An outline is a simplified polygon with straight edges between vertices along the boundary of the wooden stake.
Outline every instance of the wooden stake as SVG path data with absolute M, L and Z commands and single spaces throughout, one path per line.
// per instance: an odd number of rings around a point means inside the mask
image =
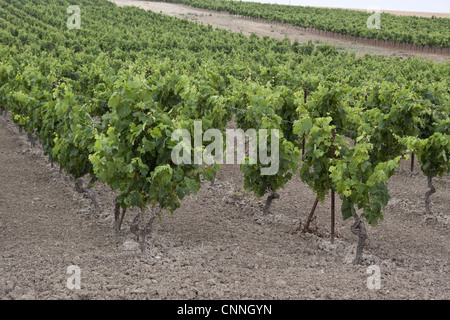
M 305 134 L 303 134 L 302 143 L 302 156 L 304 156 L 305 152 Z M 307 89 L 304 89 L 304 102 L 306 105 L 307 101 L 308 91 Z
M 316 208 L 318 203 L 318 197 L 316 197 L 316 198 L 310 213 L 304 228 L 304 231 L 307 231 L 309 228 L 309 226 L 311 222 Z
M 331 192 L 331 241 L 332 245 L 334 243 L 335 231 L 335 193 L 332 187 Z M 335 141 L 335 129 L 332 129 L 332 136 L 331 153 L 331 157 L 334 158 L 335 154 L 334 139 Z

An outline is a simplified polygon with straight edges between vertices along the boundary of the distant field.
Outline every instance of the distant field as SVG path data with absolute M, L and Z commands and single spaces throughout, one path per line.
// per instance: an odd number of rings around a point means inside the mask
M 147 1 L 125 0 L 109 0 L 120 6 L 131 5 L 180 18 L 186 18 L 204 24 L 222 28 L 235 32 L 242 32 L 249 36 L 252 32 L 262 36 L 267 36 L 282 40 L 287 36 L 293 41 L 297 41 L 304 44 L 311 40 L 320 43 L 330 43 L 344 50 L 354 52 L 359 56 L 370 54 L 390 56 L 419 56 L 425 59 L 431 59 L 436 62 L 450 59 L 445 56 L 428 52 L 419 52 L 410 50 L 403 48 L 389 48 L 376 46 L 344 39 L 339 39 L 305 30 L 298 30 L 294 28 L 287 28 L 281 25 L 272 24 L 262 21 L 255 21 L 233 16 L 228 13 L 220 12 L 209 12 L 202 9 L 175 3 Z
M 211 10 L 249 17 L 255 19 L 262 19 L 284 23 L 303 28 L 310 28 L 342 35 L 389 42 L 398 43 L 404 43 L 422 46 L 450 48 L 450 30 L 447 18 L 430 19 L 422 16 L 432 17 L 434 13 L 409 12 L 405 11 L 394 14 L 383 14 L 381 26 L 368 26 L 367 23 L 376 20 L 363 10 L 312 7 L 308 6 L 291 6 L 266 3 L 234 1 L 218 0 L 160 0 L 164 2 L 180 3 L 198 8 Z
M 450 13 L 442 13 L 424 12 L 404 11 L 383 10 L 380 10 L 384 13 L 387 13 L 402 16 L 414 16 L 431 18 L 433 16 L 441 18 L 450 18 Z M 365 9 L 351 9 L 349 10 L 364 11 L 368 11 Z M 334 8 L 328 7 L 321 7 L 324 8 L 329 8 L 333 9 Z

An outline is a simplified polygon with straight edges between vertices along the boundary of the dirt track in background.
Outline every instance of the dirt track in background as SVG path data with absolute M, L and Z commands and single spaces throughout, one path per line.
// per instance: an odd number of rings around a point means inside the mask
M 446 13 L 426 12 L 406 11 L 385 10 L 379 10 L 383 13 L 387 13 L 402 16 L 412 16 L 425 17 L 430 18 L 434 16 L 440 18 L 450 18 L 450 13 Z M 350 10 L 362 11 L 366 12 L 368 10 L 364 9 L 352 9 Z
M 446 61 L 450 61 L 450 56 L 447 56 L 425 52 L 420 52 L 412 50 L 374 46 L 348 40 L 334 38 L 329 36 L 319 34 L 312 32 L 284 26 L 274 23 L 256 21 L 233 16 L 227 13 L 212 12 L 208 10 L 200 9 L 180 4 L 159 2 L 132 0 L 109 0 L 120 6 L 135 6 L 158 13 L 161 13 L 180 18 L 186 18 L 192 21 L 221 28 L 235 32 L 241 32 L 246 35 L 253 33 L 263 36 L 267 36 L 282 40 L 287 36 L 292 41 L 296 40 L 300 43 L 307 43 L 310 39 L 315 43 L 328 43 L 337 46 L 339 50 L 347 50 L 361 56 L 368 54 L 405 57 L 412 56 L 417 56 L 426 59 L 430 59 L 436 62 Z

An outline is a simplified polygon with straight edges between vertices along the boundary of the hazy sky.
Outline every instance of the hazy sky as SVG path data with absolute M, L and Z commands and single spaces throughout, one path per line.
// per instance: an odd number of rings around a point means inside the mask
M 327 7 L 352 8 L 361 9 L 367 9 L 373 6 L 375 6 L 383 10 L 415 11 L 420 12 L 433 12 L 450 13 L 450 0 L 410 0 L 406 1 L 390 0 L 340 0 L 336 1 L 328 0 L 242 0 L 245 1 L 252 1 L 266 3 L 290 4 L 297 5 Z

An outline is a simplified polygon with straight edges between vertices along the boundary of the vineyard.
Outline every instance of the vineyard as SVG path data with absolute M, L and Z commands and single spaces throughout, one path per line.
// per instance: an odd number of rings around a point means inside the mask
M 367 21 L 370 15 L 364 12 L 342 9 L 332 9 L 284 5 L 226 0 L 165 0 L 163 1 L 182 3 L 195 7 L 228 12 L 232 14 L 281 22 L 304 28 L 309 28 L 357 37 L 391 41 L 397 43 L 406 43 L 424 46 L 448 48 L 450 44 L 450 23 L 447 18 L 428 18 L 412 16 L 397 16 L 387 13 L 380 13 L 380 19 L 383 23 L 383 28 L 367 28 Z
M 63 0 L 0 0 L 0 115 L 14 122 L 33 148 L 41 147 L 51 166 L 68 175 L 78 193 L 87 196 L 96 215 L 106 212 L 113 217 L 115 238 L 130 233 L 122 227 L 127 224 L 131 233 L 136 237 L 143 262 L 154 260 L 154 243 L 149 237 L 167 213 L 176 217 L 188 201 L 226 185 L 227 165 L 175 164 L 171 157 L 178 143 L 171 135 L 177 130 L 186 129 L 194 140 L 196 123 L 201 121 L 203 130 L 219 129 L 224 135 L 231 125 L 244 130 L 278 130 L 279 152 L 278 171 L 272 175 L 260 175 L 267 164 L 247 161 L 240 165 L 240 188 L 229 199 L 242 197 L 241 202 L 262 200 L 265 204 L 252 213 L 264 221 L 275 215 L 272 209 L 274 202 L 282 202 L 289 211 L 298 212 L 293 233 L 301 237 L 321 236 L 319 247 L 341 246 L 340 233 L 335 231 L 335 210 L 340 208 L 342 220 L 352 219 L 348 231 L 355 236 L 346 240 L 356 246 L 351 260 L 354 265 L 371 264 L 363 249 L 369 236 L 367 229 L 382 224 L 391 200 L 389 182 L 402 172 L 401 166 L 412 157 L 411 166 L 416 162 L 428 189 L 420 197 L 421 211 L 428 216 L 433 216 L 432 199 L 449 188 L 436 188 L 436 183 L 445 182 L 450 171 L 450 62 L 435 63 L 417 58 L 402 59 L 367 55 L 360 57 L 328 45 L 303 44 L 253 35 L 249 37 L 132 7 L 120 8 L 106 0 L 78 0 L 82 20 L 80 29 L 68 29 L 67 22 L 71 2 Z M 360 13 L 349 15 L 341 10 L 313 9 L 300 15 L 289 16 L 283 6 L 276 6 L 224 1 L 182 1 L 190 5 L 269 19 L 338 32 L 367 37 L 379 37 L 375 34 L 360 34 L 362 28 L 346 29 L 332 22 L 345 15 L 342 25 L 351 26 Z M 387 16 L 386 20 L 403 32 L 381 36 L 388 40 L 448 47 L 448 19 L 437 19 Z M 310 188 L 315 200 L 302 204 L 301 215 L 297 206 L 284 199 L 283 191 L 298 179 Z M 312 226 L 316 206 L 323 206 L 331 200 L 331 226 Z M 114 195 L 108 204 L 100 200 L 107 187 Z M 420 34 L 407 29 L 411 25 L 421 26 Z M 227 225 L 226 212 L 221 212 L 220 222 Z M 207 141 L 198 147 L 205 151 L 210 146 Z M 127 211 L 136 215 L 127 223 Z M 266 141 L 270 146 L 275 138 L 272 134 Z M 337 29 L 326 29 L 333 24 Z

